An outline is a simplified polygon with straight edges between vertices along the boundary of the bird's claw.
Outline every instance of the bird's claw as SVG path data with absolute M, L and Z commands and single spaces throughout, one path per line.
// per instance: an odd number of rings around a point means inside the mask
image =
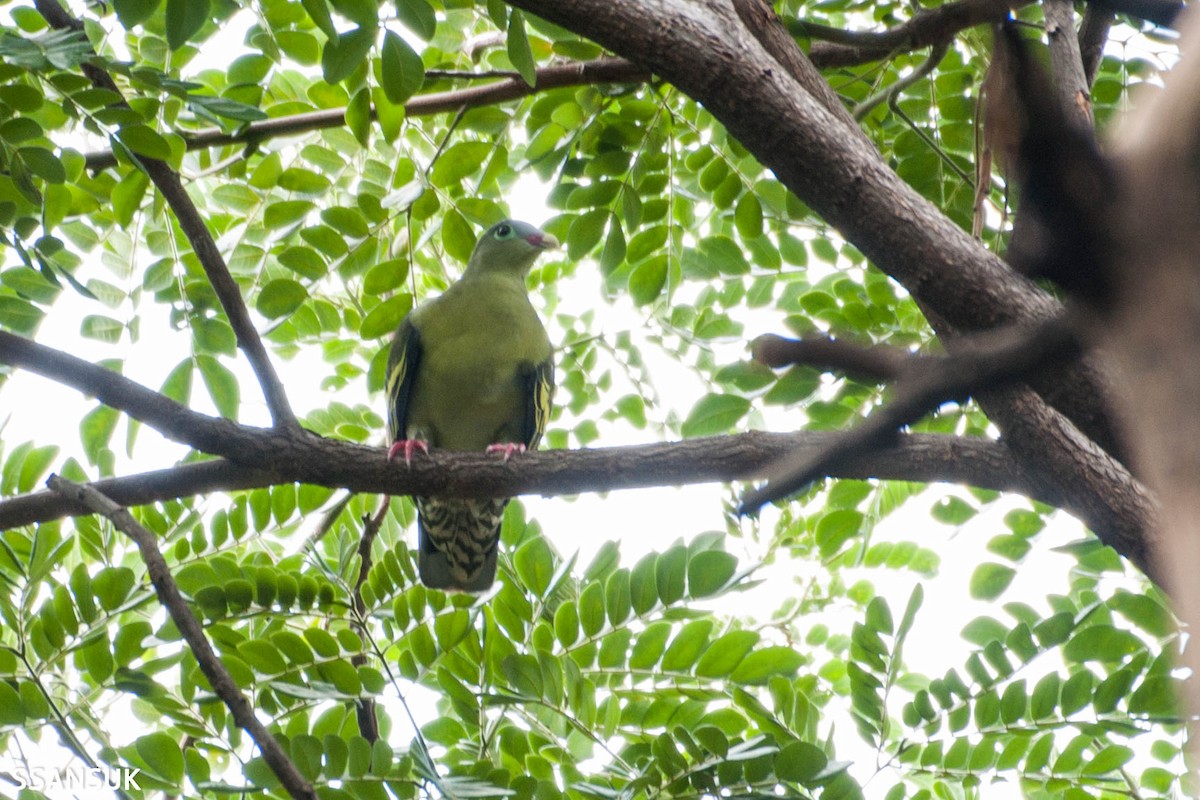
M 387 459 L 390 463 L 401 453 L 403 453 L 406 466 L 411 468 L 411 462 L 413 453 L 419 451 L 424 454 L 428 454 L 428 445 L 425 441 L 417 439 L 401 439 L 394 442 L 389 449 Z
M 525 443 L 513 443 L 498 443 L 489 445 L 486 449 L 486 454 L 503 453 L 503 461 L 508 462 L 514 453 L 524 453 L 527 449 Z

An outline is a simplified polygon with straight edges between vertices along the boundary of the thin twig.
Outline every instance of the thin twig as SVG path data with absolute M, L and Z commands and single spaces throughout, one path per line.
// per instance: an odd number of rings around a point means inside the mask
M 604 83 L 638 83 L 648 81 L 651 75 L 643 68 L 624 59 L 607 57 L 592 61 L 557 64 L 538 69 L 535 89 L 516 74 L 486 85 L 414 96 L 405 105 L 405 117 L 427 116 L 507 102 L 552 89 Z M 189 133 L 178 131 L 188 151 L 238 144 L 249 145 L 279 137 L 300 135 L 319 130 L 345 127 L 345 108 L 332 108 L 252 122 L 241 126 L 232 132 L 219 128 L 211 128 Z M 117 159 L 111 148 L 85 154 L 85 166 L 91 172 L 115 166 Z M 470 73 L 470 77 L 490 77 L 496 73 Z M 370 118 L 375 119 L 376 110 L 372 106 Z M 426 73 L 427 79 L 437 75 Z
M 860 121 L 876 107 L 883 102 L 892 103 L 906 89 L 918 82 L 931 73 L 938 65 L 945 56 L 949 47 L 948 43 L 938 43 L 931 47 L 929 55 L 921 65 L 910 73 L 900 78 L 890 85 L 859 103 L 853 110 L 852 114 L 855 119 Z
M 1081 355 L 1081 346 L 1072 324 L 1066 317 L 1055 317 L 1029 329 L 1003 331 L 984 348 L 974 348 L 937 359 L 926 359 L 924 369 L 907 371 L 909 376 L 897 389 L 897 396 L 827 449 L 815 454 L 808 452 L 786 456 L 770 468 L 768 484 L 745 495 L 739 510 L 740 514 L 754 514 L 765 504 L 792 494 L 855 458 L 893 446 L 902 428 L 917 421 L 947 401 L 964 399 L 979 391 L 1003 388 L 1050 364 L 1065 362 Z
M 353 591 L 353 605 L 356 618 L 354 624 L 359 631 L 364 641 L 369 640 L 369 632 L 366 626 L 368 612 L 366 604 L 362 596 L 362 587 L 367 580 L 372 566 L 372 546 L 381 528 L 389 508 L 391 500 L 390 496 L 384 496 L 381 500 L 380 507 L 374 516 L 364 518 L 364 525 L 357 549 L 360 560 L 360 569 Z M 375 700 L 370 697 L 361 697 L 356 702 L 356 715 L 360 734 L 373 744 L 380 736 Z M 351 662 L 356 667 L 367 664 L 367 655 L 361 652 L 352 655 Z
M 261 387 L 275 426 L 287 430 L 296 430 L 300 426 L 287 400 L 286 393 L 247 310 L 239 288 L 232 276 L 206 223 L 184 188 L 177 172 L 164 162 L 140 156 L 139 164 L 149 176 L 174 212 L 181 229 L 187 237 L 215 292 L 234 332 L 239 347 L 245 355 Z M 82 35 L 83 23 L 73 17 L 54 0 L 35 0 L 35 6 L 50 25 L 56 29 L 78 31 Z M 91 63 L 85 63 L 80 67 L 95 87 L 110 91 L 121 97 L 120 89 L 107 71 Z M 123 98 L 113 105 L 129 107 Z
M 157 544 L 157 537 L 142 525 L 125 509 L 92 488 L 52 475 L 47 482 L 50 488 L 108 518 L 137 545 L 159 599 L 197 660 L 197 664 L 217 695 L 228 707 L 236 724 L 250 735 L 257 745 L 265 760 L 290 796 L 299 800 L 316 800 L 317 795 L 314 789 L 304 778 L 276 739 L 257 718 L 253 708 L 211 646 L 200 623 L 183 597 Z
M 805 365 L 824 370 L 841 372 L 853 378 L 881 383 L 898 380 L 920 357 L 904 349 L 876 345 L 866 347 L 841 340 L 823 337 L 809 337 L 799 341 L 767 333 L 755 339 L 750 346 L 753 359 L 773 369 L 794 365 Z

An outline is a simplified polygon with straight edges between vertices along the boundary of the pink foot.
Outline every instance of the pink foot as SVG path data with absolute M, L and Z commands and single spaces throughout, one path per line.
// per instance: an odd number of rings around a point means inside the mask
M 525 443 L 496 443 L 488 446 L 485 452 L 488 454 L 503 453 L 503 461 L 508 462 L 514 453 L 524 453 L 527 449 Z
M 387 459 L 389 462 L 395 460 L 396 456 L 403 452 L 406 466 L 411 467 L 412 456 L 414 452 L 419 451 L 424 454 L 428 454 L 428 445 L 425 441 L 417 439 L 399 439 L 393 443 L 389 449 Z

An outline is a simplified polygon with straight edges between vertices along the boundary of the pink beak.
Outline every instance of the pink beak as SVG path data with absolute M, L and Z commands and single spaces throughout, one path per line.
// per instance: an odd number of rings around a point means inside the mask
M 547 249 L 557 248 L 560 243 L 553 235 L 541 233 L 536 233 L 525 238 L 527 242 L 536 247 Z

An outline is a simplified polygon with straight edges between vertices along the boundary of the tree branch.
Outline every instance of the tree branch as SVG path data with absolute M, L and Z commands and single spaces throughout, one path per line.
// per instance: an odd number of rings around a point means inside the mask
M 1084 69 L 1086 85 L 1091 87 L 1095 80 L 1103 55 L 1104 48 L 1115 16 L 1112 11 L 1093 3 L 1087 6 L 1079 31 L 1078 38 Z
M 147 424 L 169 439 L 214 455 L 227 455 L 233 451 L 225 446 L 245 428 L 230 420 L 208 416 L 192 410 L 115 372 L 9 332 L 0 331 L 0 362 L 25 369 L 97 398 L 101 402 Z
M 753 360 L 775 369 L 793 365 L 805 365 L 828 371 L 837 371 L 856 379 L 884 383 L 898 379 L 918 361 L 925 358 L 903 349 L 879 345 L 864 347 L 843 340 L 821 337 L 808 337 L 802 340 L 794 340 L 767 333 L 751 342 L 750 349 Z
M 183 187 L 178 174 L 165 162 L 143 157 L 138 161 L 172 209 L 197 258 L 201 264 L 224 310 L 237 339 L 238 346 L 246 356 L 260 384 L 275 426 L 289 431 L 299 427 L 287 399 L 285 392 L 262 341 L 253 325 L 237 284 L 233 278 L 203 218 Z M 83 24 L 62 8 L 56 0 L 35 0 L 35 7 L 53 28 L 82 32 Z M 85 63 L 80 67 L 93 85 L 121 96 L 120 89 L 107 72 L 91 63 Z M 123 98 L 116 105 L 129 107 Z
M 824 40 L 813 43 L 809 51 L 813 63 L 823 68 L 829 67 L 852 66 L 879 60 L 901 53 L 947 44 L 962 31 L 975 26 L 1000 22 L 1007 18 L 1010 9 L 1029 4 L 1033 0 L 959 0 L 919 11 L 909 20 L 885 31 L 848 31 L 811 24 L 799 19 L 785 22 L 793 34 Z
M 959 0 L 930 8 L 923 8 L 907 21 L 885 31 L 850 31 L 796 19 L 788 19 L 785 23 L 793 35 L 815 39 L 809 50 L 809 58 L 820 68 L 855 66 L 940 44 L 947 44 L 962 31 L 978 25 L 1000 23 L 1008 17 L 1010 11 L 1031 4 L 1031 0 Z M 1110 16 L 1115 11 L 1168 27 L 1174 26 L 1176 19 L 1185 6 L 1176 0 L 1092 0 L 1088 3 L 1089 11 L 1096 7 Z
M 137 545 L 159 599 L 196 658 L 198 665 L 214 691 L 227 706 L 236 724 L 249 734 L 289 795 L 297 800 L 317 800 L 316 791 L 304 778 L 276 739 L 257 718 L 253 708 L 209 643 L 199 622 L 182 596 L 158 547 L 155 535 L 135 520 L 129 512 L 92 488 L 52 475 L 47 483 L 52 490 L 108 518 Z
M 1082 351 L 1072 326 L 1065 319 L 1054 319 L 1028 330 L 1008 330 L 994 335 L 985 343 L 979 343 L 942 358 L 917 358 L 902 366 L 897 373 L 901 379 L 895 397 L 823 452 L 790 454 L 771 466 L 767 485 L 746 494 L 739 509 L 741 514 L 755 514 L 763 505 L 797 492 L 844 462 L 890 445 L 903 427 L 913 423 L 952 399 L 961 401 L 980 391 L 1001 388 L 1051 364 L 1060 364 L 1078 357 Z M 888 369 L 896 369 L 894 360 Z
M 691 440 L 607 448 L 529 452 L 506 462 L 492 455 L 435 450 L 414 460 L 411 467 L 386 460 L 386 450 L 309 435 L 294 441 L 282 440 L 256 451 L 272 463 L 257 467 L 217 460 L 95 482 L 94 487 L 134 505 L 186 497 L 213 491 L 235 491 L 298 481 L 363 493 L 463 497 L 537 495 L 555 496 L 661 486 L 762 479 L 768 466 L 787 453 L 816 453 L 831 447 L 845 433 L 816 431 L 788 433 L 753 432 Z M 1032 481 L 1001 444 L 986 439 L 927 434 L 900 435 L 891 448 L 846 463 L 828 477 L 957 483 L 1022 494 L 1055 506 L 1062 500 L 1052 487 Z M 36 492 L 0 501 L 0 530 L 77 515 L 85 509 L 50 492 Z
M 1092 103 L 1078 36 L 1074 22 L 1074 0 L 1043 0 L 1044 25 L 1049 43 L 1050 61 L 1055 86 L 1061 107 L 1074 117 L 1080 126 L 1090 129 L 1092 124 Z
M 411 117 L 428 116 L 511 101 L 552 89 L 602 83 L 645 82 L 651 75 L 644 69 L 626 60 L 617 58 L 602 58 L 593 61 L 558 64 L 538 69 L 535 87 L 530 87 L 518 74 L 504 75 L 503 79 L 486 85 L 416 96 L 405 104 L 405 115 Z M 313 131 L 345 126 L 345 108 L 335 108 L 251 122 L 230 132 L 216 127 L 190 133 L 180 132 L 188 151 L 234 144 L 249 145 L 279 137 L 305 134 Z M 85 154 L 86 169 L 96 171 L 113 166 L 118 162 L 112 150 L 108 149 Z M 372 120 L 376 112 L 372 107 Z

